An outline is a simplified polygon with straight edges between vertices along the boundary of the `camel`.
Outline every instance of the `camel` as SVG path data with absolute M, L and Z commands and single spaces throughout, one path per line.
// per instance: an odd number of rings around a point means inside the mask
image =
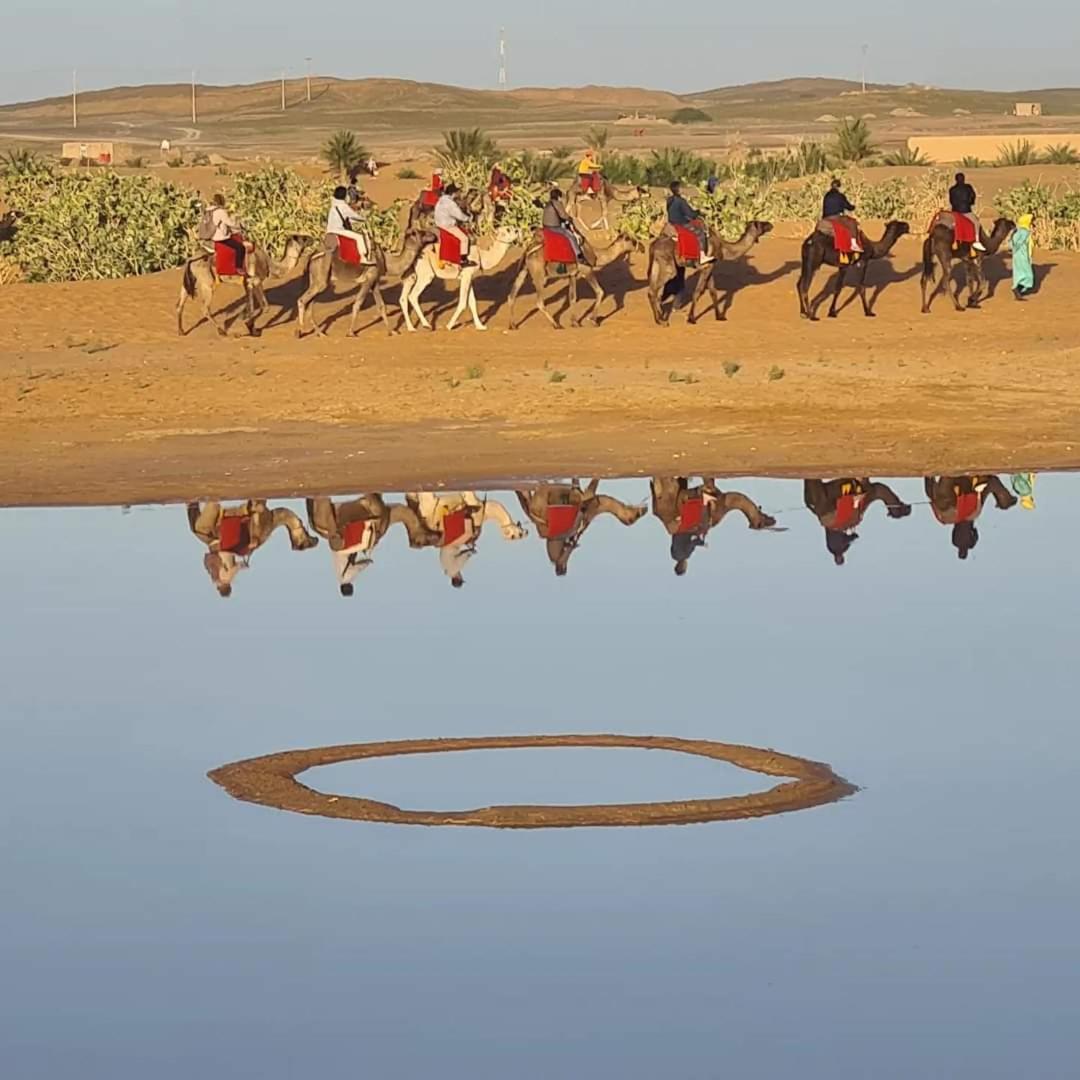
M 828 314 L 829 318 L 837 318 L 839 299 L 848 271 L 853 270 L 857 274 L 856 289 L 866 317 L 875 317 L 867 299 L 866 278 L 870 261 L 887 257 L 900 237 L 911 232 L 907 222 L 894 220 L 887 223 L 881 240 L 875 242 L 860 233 L 860 241 L 863 251 L 854 262 L 842 265 L 833 237 L 824 233 L 817 227 L 804 241 L 802 247 L 802 269 L 797 287 L 801 316 L 811 321 L 818 321 L 811 308 L 809 294 L 815 273 L 823 264 L 839 269 L 834 293 Z
M 649 248 L 648 296 L 656 324 L 662 326 L 668 326 L 673 306 L 665 311 L 664 305 L 667 299 L 676 297 L 683 291 L 687 266 L 677 255 L 677 239 L 666 230 L 653 241 Z M 747 225 L 740 239 L 732 243 L 724 240 L 718 232 L 711 232 L 710 243 L 715 262 L 702 267 L 698 275 L 688 311 L 687 322 L 692 325 L 696 322 L 696 304 L 707 286 L 717 318 L 723 320 L 715 271 L 721 261 L 734 261 L 744 256 L 761 238 L 772 230 L 772 224 L 764 221 L 751 221 Z
M 825 530 L 827 551 L 832 555 L 837 566 L 845 565 L 847 550 L 860 538 L 854 531 L 862 522 L 868 509 L 877 501 L 884 504 L 891 519 L 902 519 L 911 515 L 912 507 L 903 502 L 889 486 L 869 479 L 849 477 L 835 480 L 809 479 L 804 482 L 804 503 L 815 516 Z
M 220 596 L 225 599 L 232 595 L 232 581 L 240 571 L 248 567 L 251 556 L 266 543 L 277 529 L 284 528 L 288 531 L 293 551 L 303 551 L 317 546 L 318 538 L 309 534 L 296 514 L 287 508 L 270 509 L 265 500 L 255 499 L 237 506 L 227 507 L 216 501 L 188 503 L 187 510 L 189 526 L 193 534 L 207 546 L 208 552 L 204 559 L 204 565 Z
M 703 478 L 702 485 L 692 487 L 687 477 L 655 477 L 650 484 L 653 513 L 661 522 L 671 537 L 671 555 L 676 575 L 683 576 L 687 572 L 689 559 L 697 548 L 705 546 L 708 533 L 732 511 L 742 512 L 751 530 L 757 531 L 775 527 L 776 521 L 748 497 L 738 492 L 721 492 L 712 477 Z
M 425 193 L 423 191 L 410 206 L 405 232 L 432 231 L 432 222 L 434 207 L 426 204 L 423 199 Z M 471 188 L 456 199 L 462 210 L 476 217 L 484 213 L 491 206 L 492 201 L 487 191 L 479 188 Z
M 279 263 L 257 246 L 246 257 L 250 273 L 242 278 L 245 297 L 245 324 L 250 336 L 260 336 L 255 324 L 257 317 L 268 308 L 263 286 L 266 279 L 286 277 L 297 265 L 310 241 L 307 237 L 295 235 L 287 239 L 283 258 Z M 228 332 L 214 317 L 211 306 L 214 293 L 221 280 L 216 271 L 215 253 L 211 250 L 188 261 L 185 265 L 176 313 L 178 336 L 184 336 L 183 311 L 188 300 L 199 300 L 204 316 L 223 338 Z
M 581 223 L 583 227 L 592 231 L 600 229 L 610 230 L 609 209 L 612 203 L 630 203 L 638 201 L 649 194 L 648 188 L 641 186 L 632 186 L 619 189 L 605 178 L 602 182 L 602 189 L 599 194 L 593 195 L 581 191 L 579 179 L 575 178 L 568 193 L 566 203 L 567 212 Z M 600 215 L 594 225 L 588 226 L 580 215 L 580 210 L 583 205 L 595 201 L 600 206 Z
M 599 325 L 596 314 L 606 297 L 596 273 L 639 247 L 635 241 L 621 236 L 607 247 L 596 252 L 591 264 L 580 262 L 567 265 L 565 276 L 569 283 L 569 308 L 571 313 L 578 300 L 578 278 L 583 278 L 590 286 L 594 294 L 594 301 L 586 316 L 571 316 L 575 327 L 587 320 L 592 327 Z M 537 308 L 555 329 L 561 329 L 559 321 L 547 310 L 544 299 L 544 290 L 549 279 L 549 269 L 545 258 L 542 232 L 537 232 L 524 253 L 521 266 L 512 285 L 509 301 L 511 330 L 516 330 L 521 323 L 514 318 L 515 302 L 527 278 L 531 279 L 537 298 Z
M 304 336 L 306 318 L 314 301 L 329 289 L 358 290 L 351 312 L 349 335 L 355 336 L 358 316 L 369 294 L 373 295 L 387 333 L 393 335 L 381 289 L 386 278 L 400 278 L 412 268 L 422 247 L 430 238 L 430 234 L 410 231 L 404 235 L 400 249 L 393 253 L 387 253 L 377 244 L 371 243 L 371 263 L 359 265 L 343 261 L 338 253 L 336 243 L 331 247 L 332 238 L 327 238 L 322 249 L 314 253 L 308 263 L 304 278 L 305 287 L 297 302 L 297 338 Z M 326 336 L 326 324 L 319 325 L 311 315 L 312 326 L 317 336 Z
M 648 512 L 645 506 L 632 506 L 612 497 L 598 493 L 599 479 L 593 479 L 584 490 L 576 478 L 570 484 L 546 484 L 516 492 L 520 504 L 546 543 L 547 555 L 554 568 L 556 576 L 566 576 L 568 569 L 569 559 L 580 543 L 589 526 L 601 515 L 610 514 L 626 526 L 632 526 Z
M 0 242 L 10 241 L 13 240 L 17 231 L 17 223 L 20 216 L 20 212 L 13 210 L 8 210 L 0 215 Z
M 496 500 L 481 499 L 472 491 L 458 492 L 410 492 L 405 495 L 406 503 L 417 515 L 427 530 L 435 536 L 435 543 L 415 546 L 439 546 L 442 569 L 454 588 L 461 588 L 465 583 L 463 571 L 467 563 L 476 553 L 477 544 L 485 524 L 490 520 L 498 526 L 504 539 L 511 542 L 519 541 L 529 535 L 523 525 L 514 521 L 505 506 Z
M 944 213 L 938 216 L 923 244 L 923 269 L 921 277 L 922 301 L 922 314 L 930 313 L 932 301 L 940 290 L 947 289 L 951 278 L 953 257 L 960 259 L 965 269 L 965 280 L 959 284 L 955 292 L 950 292 L 957 312 L 966 310 L 959 297 L 966 284 L 968 291 L 967 308 L 977 309 L 981 298 L 983 257 L 998 252 L 1001 245 L 1015 228 L 1015 223 L 1005 218 L 998 218 L 989 237 L 980 227 L 980 238 L 986 250 L 980 253 L 967 243 L 958 245 L 955 250 L 953 242 L 954 230 L 950 221 L 952 214 Z M 929 286 L 935 282 L 935 259 L 942 269 L 942 280 L 928 293 Z
M 354 595 L 354 580 L 364 570 L 371 566 L 375 549 L 393 525 L 400 524 L 406 529 L 411 547 L 421 547 L 439 543 L 439 534 L 429 529 L 413 508 L 407 505 L 386 503 L 380 494 L 373 493 L 351 500 L 336 503 L 328 498 L 307 499 L 307 515 L 311 530 L 326 539 L 330 548 L 341 595 L 347 598 Z
M 447 330 L 453 330 L 466 309 L 471 313 L 475 329 L 481 331 L 488 329 L 479 316 L 473 283 L 477 275 L 490 273 L 498 267 L 517 240 L 517 230 L 503 227 L 497 230 L 493 242 L 486 248 L 476 248 L 474 253 L 480 264 L 463 268 L 455 264 L 441 264 L 438 255 L 438 243 L 429 244 L 422 249 L 413 270 L 403 278 L 400 305 L 406 328 L 410 333 L 415 331 L 409 312 L 410 304 L 415 311 L 422 327 L 429 330 L 434 329 L 424 315 L 420 302 L 423 293 L 434 279 L 457 283 L 459 291 L 458 305 L 447 325 Z
M 1009 510 L 1017 504 L 1017 499 L 996 475 L 967 475 L 957 476 L 925 477 L 924 486 L 934 516 L 941 525 L 952 526 L 951 540 L 960 559 L 964 561 L 979 542 L 979 533 L 975 524 L 989 498 L 993 497 L 998 510 Z

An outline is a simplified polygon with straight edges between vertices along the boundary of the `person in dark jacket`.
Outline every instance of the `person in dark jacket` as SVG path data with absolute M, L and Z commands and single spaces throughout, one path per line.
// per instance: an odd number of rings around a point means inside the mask
M 693 208 L 686 198 L 682 195 L 680 182 L 676 180 L 669 185 L 671 193 L 667 200 L 667 219 L 670 226 L 688 229 L 698 238 L 701 250 L 701 264 L 714 261 L 709 249 L 709 237 L 700 212 Z
M 562 206 L 562 192 L 557 186 L 550 191 L 549 199 L 543 210 L 542 224 L 543 228 L 562 235 L 568 239 L 572 246 L 579 262 L 586 261 L 582 246 L 571 219 Z
M 986 251 L 985 247 L 981 241 L 981 225 L 978 217 L 974 210 L 977 196 L 973 186 L 966 181 L 965 173 L 956 173 L 954 185 L 949 189 L 949 196 L 950 208 L 953 213 L 965 216 L 973 223 L 976 231 L 976 240 L 972 247 L 978 251 Z
M 823 200 L 822 221 L 819 226 L 820 231 L 829 236 L 834 236 L 833 222 L 837 222 L 849 231 L 852 237 L 852 252 L 861 252 L 862 248 L 859 242 L 859 227 L 857 219 L 850 215 L 854 214 L 855 208 L 842 191 L 842 181 L 838 178 L 834 178 Z

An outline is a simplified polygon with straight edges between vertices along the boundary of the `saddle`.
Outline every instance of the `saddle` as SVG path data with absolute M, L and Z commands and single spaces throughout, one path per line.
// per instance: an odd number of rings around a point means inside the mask
M 673 226 L 675 233 L 678 259 L 684 263 L 697 265 L 702 257 L 702 250 L 699 237 L 694 231 L 686 227 L 677 225 Z
M 242 276 L 244 271 L 244 255 L 237 251 L 232 243 L 215 241 L 213 246 L 215 271 L 219 278 Z M 238 234 L 234 234 L 233 240 L 242 243 L 244 238 Z
M 366 538 L 371 523 L 367 520 L 362 519 L 348 522 L 342 530 L 343 549 L 348 550 L 362 546 Z
M 577 256 L 573 245 L 568 236 L 561 232 L 550 229 L 542 229 L 544 262 L 566 265 L 572 265 L 577 263 Z
M 572 504 L 547 504 L 546 513 L 547 539 L 552 540 L 564 539 L 575 532 L 580 514 L 580 507 Z
M 953 233 L 953 250 L 957 249 L 963 244 L 972 245 L 978 240 L 976 225 L 965 215 L 949 210 L 941 210 L 931 220 L 928 232 L 932 232 L 934 228 L 939 224 L 951 229 Z
M 598 172 L 586 174 L 581 174 L 579 178 L 580 191 L 585 194 L 598 195 L 603 191 L 603 184 L 602 175 Z
M 865 497 L 861 489 L 848 493 L 844 493 L 838 498 L 834 514 L 834 520 L 830 528 L 837 531 L 847 531 L 855 527 L 860 523 L 864 507 Z
M 351 237 L 336 235 L 337 247 L 337 253 L 342 262 L 350 265 L 359 266 L 364 265 L 361 255 L 358 243 Z
M 470 515 L 468 507 L 461 507 L 445 515 L 442 524 L 442 539 L 441 546 L 446 547 L 458 542 L 465 536 Z
M 438 258 L 441 265 L 451 264 L 460 266 L 461 260 L 461 242 L 457 237 L 445 230 L 439 229 L 439 238 Z
M 680 510 L 679 533 L 684 534 L 696 533 L 701 530 L 705 516 L 705 501 L 702 496 L 686 499 Z
M 982 505 L 981 490 L 982 482 L 977 478 L 972 478 L 972 490 L 968 491 L 962 490 L 960 485 L 954 485 L 956 523 L 962 523 L 974 521 L 979 515 Z M 951 523 L 944 520 L 944 515 L 935 504 L 931 503 L 933 512 L 939 523 L 947 525 Z
M 839 220 L 829 220 L 828 222 L 832 227 L 833 233 L 834 247 L 841 265 L 847 265 L 858 260 L 862 257 L 862 253 L 853 250 L 855 238 L 855 233 Z
M 243 557 L 251 553 L 252 547 L 250 529 L 250 518 L 246 515 L 229 515 L 221 518 L 218 529 L 219 551 L 233 554 Z

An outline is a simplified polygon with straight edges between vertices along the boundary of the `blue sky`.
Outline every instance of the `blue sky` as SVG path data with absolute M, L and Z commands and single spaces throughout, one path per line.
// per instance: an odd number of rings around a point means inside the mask
M 1003 89 L 1076 84 L 1080 10 L 1062 0 L 1036 0 L 1020 7 L 995 0 L 977 7 L 912 0 L 908 4 L 813 5 L 787 0 L 732 9 L 709 0 L 690 0 L 667 9 L 612 0 L 553 0 L 529 6 L 478 0 L 462 5 L 413 0 L 396 8 L 332 3 L 303 9 L 282 0 L 263 0 L 255 7 L 210 1 L 106 0 L 79 6 L 67 0 L 9 0 L 4 15 L 5 57 L 0 76 L 0 101 L 26 100 L 68 90 L 73 66 L 86 87 L 186 80 L 195 67 L 205 82 L 226 83 L 277 77 L 283 68 L 298 76 L 310 55 L 318 72 L 347 77 L 396 76 L 482 87 L 495 84 L 497 28 L 505 22 L 510 39 L 512 84 L 537 85 L 598 83 L 646 86 L 684 91 L 797 75 L 858 76 L 861 43 L 870 43 L 869 73 L 874 80 Z M 1030 36 L 1031 48 L 1016 44 Z

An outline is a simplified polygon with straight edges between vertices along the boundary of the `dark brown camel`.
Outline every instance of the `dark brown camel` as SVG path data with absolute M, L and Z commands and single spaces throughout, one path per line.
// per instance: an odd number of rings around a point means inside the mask
M 859 538 L 855 530 L 862 522 L 869 507 L 878 501 L 884 504 L 891 519 L 902 519 L 911 515 L 912 507 L 903 502 L 889 486 L 864 478 L 849 477 L 835 480 L 809 479 L 804 482 L 804 503 L 817 518 L 825 531 L 827 549 L 838 566 L 844 565 L 847 551 Z
M 911 231 L 907 222 L 894 220 L 887 223 L 882 239 L 874 242 L 860 233 L 860 243 L 863 248 L 862 254 L 849 263 L 843 264 L 835 246 L 834 239 L 817 228 L 804 241 L 802 247 L 802 269 L 797 288 L 802 317 L 811 321 L 818 321 L 810 305 L 809 295 L 814 276 L 823 264 L 839 270 L 828 317 L 837 318 L 840 295 L 849 271 L 856 275 L 855 287 L 866 317 L 875 317 L 867 298 L 866 277 L 870 261 L 887 257 L 898 239 Z
M 762 530 L 774 527 L 777 522 L 748 497 L 738 492 L 720 492 L 713 478 L 704 477 L 701 486 L 691 486 L 688 477 L 655 477 L 651 482 L 652 512 L 661 521 L 671 538 L 671 555 L 676 575 L 681 576 L 686 573 L 690 558 L 697 548 L 705 546 L 708 534 L 733 510 L 743 514 L 751 530 Z
M 666 231 L 654 240 L 649 248 L 648 295 L 656 325 L 667 326 L 677 298 L 684 290 L 687 269 L 696 264 L 688 264 L 678 257 L 676 239 Z M 724 261 L 731 262 L 743 257 L 762 237 L 772 230 L 772 224 L 764 221 L 750 221 L 739 240 L 728 243 L 717 231 L 710 234 L 710 247 L 716 261 L 700 268 L 688 308 L 687 322 L 692 325 L 696 322 L 696 306 L 703 292 L 708 287 L 717 320 L 723 320 L 716 277 L 717 266 Z M 665 306 L 669 298 L 672 302 L 670 306 Z
M 621 236 L 614 243 L 592 255 L 590 249 L 585 249 L 593 264 L 578 262 L 567 265 L 565 274 L 553 275 L 568 281 L 569 305 L 573 326 L 580 326 L 584 320 L 593 326 L 599 325 L 596 314 L 606 297 L 596 273 L 639 247 L 636 242 Z M 545 307 L 544 290 L 551 276 L 551 265 L 545 261 L 542 233 L 537 233 L 523 255 L 521 266 L 515 277 L 509 297 L 510 329 L 515 331 L 521 323 L 514 316 L 516 300 L 527 279 L 531 279 L 537 298 L 537 308 L 556 330 L 561 328 L 557 320 Z M 589 284 L 594 294 L 594 300 L 586 315 L 572 315 L 578 299 L 578 283 L 579 277 Z
M 424 201 L 425 192 L 422 192 L 410 206 L 405 232 L 425 231 L 433 231 L 433 221 L 434 207 L 427 205 Z M 491 199 L 487 192 L 478 188 L 472 188 L 458 196 L 456 200 L 463 211 L 474 216 L 480 216 L 491 204 Z
M 998 510 L 1009 510 L 1019 502 L 995 474 L 955 476 L 927 477 L 923 483 L 934 516 L 939 523 L 952 529 L 951 541 L 960 559 L 964 561 L 979 542 L 979 533 L 975 523 L 989 498 L 993 497 Z
M 960 260 L 965 270 L 965 280 L 959 283 L 955 292 L 950 292 L 956 311 L 965 311 L 965 306 L 961 304 L 960 295 L 966 285 L 968 291 L 967 308 L 977 309 L 981 298 L 983 258 L 998 251 L 1001 245 L 1015 228 L 1014 222 L 1005 218 L 997 219 L 989 236 L 980 228 L 980 238 L 986 250 L 979 253 L 971 244 L 965 243 L 954 246 L 954 231 L 951 214 L 941 214 L 923 244 L 923 269 L 921 277 L 922 313 L 930 313 L 932 302 L 940 290 L 949 288 L 954 258 Z M 935 285 L 935 259 L 943 272 L 941 280 Z

